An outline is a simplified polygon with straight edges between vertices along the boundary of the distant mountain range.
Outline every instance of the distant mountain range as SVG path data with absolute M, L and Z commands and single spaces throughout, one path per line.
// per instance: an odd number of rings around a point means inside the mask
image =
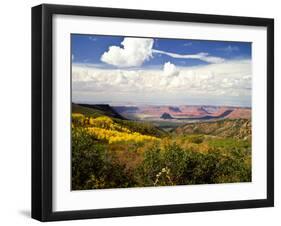
M 125 117 L 129 117 L 132 115 L 145 115 L 158 118 L 165 119 L 181 118 L 206 119 L 212 119 L 224 117 L 236 119 L 234 118 L 240 118 L 251 119 L 251 108 L 247 107 L 217 106 L 199 106 L 201 105 L 195 106 L 191 105 L 191 106 L 186 105 L 178 106 L 153 106 L 145 105 L 143 106 L 112 106 L 117 112 Z

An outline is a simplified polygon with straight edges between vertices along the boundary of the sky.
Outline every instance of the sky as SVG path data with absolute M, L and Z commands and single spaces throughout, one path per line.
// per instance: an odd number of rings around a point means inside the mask
M 251 106 L 251 82 L 252 78 L 251 57 L 251 43 L 245 42 L 216 41 L 160 38 L 151 38 L 71 34 L 72 69 L 72 101 L 78 103 L 99 103 L 115 105 L 141 105 L 145 104 L 156 105 L 204 105 Z

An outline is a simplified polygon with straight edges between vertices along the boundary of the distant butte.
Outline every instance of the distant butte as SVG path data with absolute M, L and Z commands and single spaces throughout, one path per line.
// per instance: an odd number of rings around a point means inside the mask
M 173 119 L 173 118 L 170 114 L 165 112 L 165 114 L 164 112 L 160 118 L 165 119 Z

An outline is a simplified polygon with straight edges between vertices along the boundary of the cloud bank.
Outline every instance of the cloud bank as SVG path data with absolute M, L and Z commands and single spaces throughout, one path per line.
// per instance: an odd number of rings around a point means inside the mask
M 238 60 L 236 61 L 227 61 L 220 63 L 202 66 L 178 68 L 173 64 L 169 62 L 165 63 L 162 69 L 154 70 L 129 70 L 123 69 L 113 70 L 74 65 L 72 69 L 72 81 L 73 101 L 79 102 L 102 103 L 126 103 L 130 102 L 139 103 L 162 104 L 211 104 L 230 105 L 251 106 L 251 76 L 252 72 L 250 60 Z

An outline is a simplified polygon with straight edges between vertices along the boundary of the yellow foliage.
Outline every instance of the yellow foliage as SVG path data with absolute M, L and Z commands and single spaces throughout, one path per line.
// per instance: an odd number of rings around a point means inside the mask
M 108 141 L 109 143 L 122 142 L 130 142 L 128 141 L 139 142 L 155 140 L 159 140 L 160 139 L 152 136 L 144 135 L 136 132 L 130 133 L 126 132 L 122 132 L 114 130 L 106 129 L 95 127 L 90 127 L 89 126 L 88 131 L 91 135 L 94 135 L 97 139 L 104 140 Z
M 79 113 L 72 113 L 72 118 L 82 118 L 80 117 L 84 118 L 85 116 L 83 114 Z
M 86 120 L 86 118 L 83 114 L 77 113 L 72 113 L 72 123 L 75 124 L 84 125 Z
M 101 117 L 94 118 L 90 118 L 89 122 L 89 126 L 91 127 L 95 127 L 100 128 L 111 130 L 116 130 L 122 132 L 130 133 L 132 132 L 128 129 L 119 125 L 118 123 L 114 123 L 114 121 L 109 117 L 105 116 L 101 116 Z
M 96 137 L 97 139 L 102 140 L 108 141 L 109 143 L 122 142 L 130 142 L 128 141 L 139 142 L 156 140 L 160 139 L 153 136 L 145 135 L 143 135 L 137 132 L 133 132 L 131 131 L 127 128 L 122 126 L 117 123 L 116 123 L 109 117 L 105 116 L 101 116 L 96 118 L 90 117 L 86 117 L 82 114 L 77 113 L 73 113 L 72 116 L 73 121 L 77 121 L 81 123 L 78 124 L 88 127 L 85 130 L 90 134 Z
M 114 124 L 113 120 L 110 118 L 105 116 L 101 116 L 101 117 L 94 118 L 90 118 L 89 121 L 90 126 L 94 126 L 97 127 L 110 129 Z

